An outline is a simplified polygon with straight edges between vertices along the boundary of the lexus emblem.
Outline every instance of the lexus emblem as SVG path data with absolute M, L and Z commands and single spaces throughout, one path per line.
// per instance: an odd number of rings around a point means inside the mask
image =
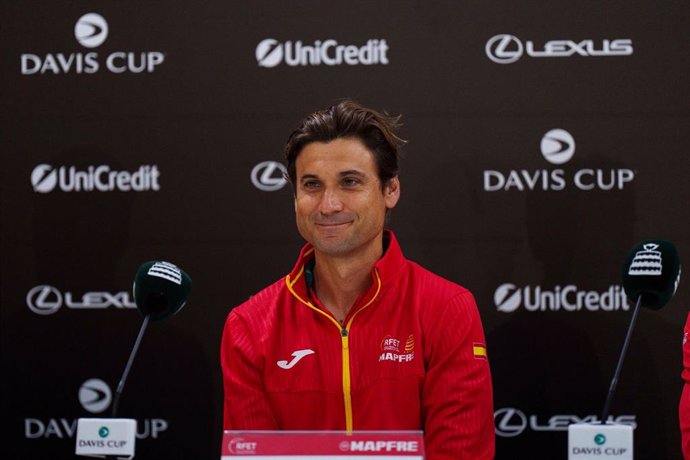
M 265 161 L 256 165 L 251 172 L 251 180 L 255 187 L 263 191 L 271 192 L 279 190 L 283 188 L 287 182 L 285 176 L 287 172 L 285 166 L 280 163 L 272 161 Z
M 488 40 L 485 49 L 488 58 L 497 63 L 502 64 L 507 64 L 515 62 L 523 55 L 523 45 L 521 41 L 513 35 L 503 34 L 499 34 Z

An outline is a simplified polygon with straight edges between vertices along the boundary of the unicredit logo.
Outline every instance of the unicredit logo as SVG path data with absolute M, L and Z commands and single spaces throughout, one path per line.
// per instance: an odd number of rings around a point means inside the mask
M 91 413 L 100 413 L 104 411 L 110 406 L 112 399 L 112 393 L 110 387 L 102 380 L 94 378 L 88 380 L 83 383 L 79 390 L 79 402 L 85 410 Z
M 104 17 L 96 13 L 87 13 L 78 19 L 75 25 L 74 33 L 77 40 L 82 46 L 89 48 L 95 48 L 99 46 L 107 39 L 108 33 L 108 25 Z
M 520 306 L 522 298 L 520 292 L 514 284 L 506 283 L 498 287 L 494 294 L 494 302 L 498 310 L 504 312 L 513 312 Z
M 511 283 L 504 283 L 497 288 L 493 296 L 495 305 L 498 311 L 506 313 L 511 313 L 521 309 L 531 312 L 546 311 L 565 311 L 569 312 L 582 311 L 627 311 L 630 309 L 625 292 L 621 286 L 613 285 L 603 291 L 583 290 L 572 284 L 562 286 L 558 285 L 551 289 L 547 289 L 540 286 L 526 286 L 520 287 Z
M 160 173 L 157 165 L 143 165 L 133 172 L 113 170 L 109 165 L 88 166 L 85 170 L 80 170 L 73 166 L 66 166 L 54 167 L 48 164 L 40 164 L 33 169 L 31 175 L 31 183 L 34 191 L 38 193 L 48 193 L 57 190 L 65 192 L 92 192 L 133 191 L 137 192 L 150 191 L 160 191 L 159 179 Z
M 495 63 L 504 64 L 514 63 L 525 54 L 534 58 L 564 57 L 577 56 L 587 57 L 602 56 L 627 56 L 633 54 L 632 39 L 606 39 L 599 41 L 588 39 L 578 41 L 568 40 L 548 40 L 541 49 L 536 48 L 534 42 L 528 40 L 524 43 L 518 38 L 513 35 L 505 34 L 499 34 L 490 38 L 485 45 L 486 56 Z
M 387 55 L 389 47 L 385 39 L 369 39 L 364 45 L 341 45 L 335 39 L 317 40 L 311 44 L 304 44 L 301 40 L 280 42 L 272 38 L 268 38 L 261 41 L 256 47 L 255 56 L 259 67 L 272 68 L 284 63 L 289 66 L 312 66 L 325 65 L 329 66 L 344 65 L 387 65 L 389 61 Z
M 258 164 L 253 168 L 250 175 L 251 180 L 255 187 L 263 191 L 271 192 L 279 190 L 283 188 L 287 182 L 286 176 L 287 172 L 285 166 L 280 163 L 272 161 L 266 161 Z

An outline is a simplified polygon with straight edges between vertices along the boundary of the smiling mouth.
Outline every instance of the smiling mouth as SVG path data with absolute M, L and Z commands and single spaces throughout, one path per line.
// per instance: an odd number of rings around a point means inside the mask
M 337 232 L 343 229 L 351 224 L 353 220 L 349 220 L 345 221 L 320 221 L 314 222 L 316 228 L 321 231 L 327 233 Z
M 318 223 L 314 224 L 318 227 L 319 227 L 327 229 L 332 228 L 336 228 L 344 226 L 350 223 L 350 221 L 345 221 L 347 222 L 342 222 L 322 223 Z

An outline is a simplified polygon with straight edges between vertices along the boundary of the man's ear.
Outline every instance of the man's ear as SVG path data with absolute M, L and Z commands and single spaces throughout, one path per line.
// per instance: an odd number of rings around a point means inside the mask
M 396 176 L 389 180 L 383 191 L 385 204 L 387 209 L 391 209 L 395 207 L 400 197 L 400 184 L 398 176 Z

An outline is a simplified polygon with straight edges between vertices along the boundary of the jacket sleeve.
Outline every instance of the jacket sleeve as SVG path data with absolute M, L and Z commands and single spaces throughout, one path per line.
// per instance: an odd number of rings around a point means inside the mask
M 224 430 L 273 430 L 278 429 L 263 383 L 263 359 L 254 338 L 246 324 L 240 316 L 231 311 L 227 318 L 223 332 L 221 344 L 221 366 L 224 388 Z
M 690 330 L 690 312 L 685 323 L 682 348 L 683 352 L 683 365 L 682 376 L 684 383 L 679 405 L 679 417 L 683 457 L 686 460 L 690 460 L 690 342 L 689 338 Z
M 495 433 L 493 417 L 493 401 L 492 384 L 483 329 L 476 304 L 471 293 L 465 291 L 450 300 L 445 307 L 439 310 L 434 321 L 427 330 L 432 333 L 426 335 L 425 360 L 427 371 L 422 391 L 422 413 L 425 436 L 426 459 L 431 460 L 482 460 L 493 459 L 495 451 Z

